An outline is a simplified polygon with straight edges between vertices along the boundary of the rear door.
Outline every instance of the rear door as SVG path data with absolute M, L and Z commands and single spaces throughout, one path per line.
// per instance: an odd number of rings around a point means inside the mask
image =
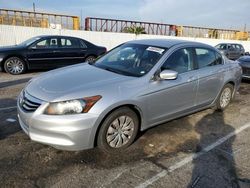
M 222 56 L 220 54 L 213 50 L 208 48 L 201 48 L 197 47 L 196 49 L 195 47 L 196 60 L 199 70 L 199 82 L 197 96 L 197 105 L 201 106 L 210 104 L 216 97 L 220 91 L 221 87 L 222 87 L 223 81 L 224 68 Z
M 84 61 L 86 54 L 86 50 L 81 48 L 81 45 L 79 40 L 75 38 L 67 37 L 60 37 L 59 42 L 60 48 L 60 52 L 59 52 L 61 57 L 60 66 L 65 66 L 74 64 L 84 62 Z

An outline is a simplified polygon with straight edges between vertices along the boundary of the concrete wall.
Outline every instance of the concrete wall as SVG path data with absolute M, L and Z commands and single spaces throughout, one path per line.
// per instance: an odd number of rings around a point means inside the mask
M 124 42 L 132 40 L 143 39 L 156 38 L 175 39 L 179 39 L 202 42 L 214 46 L 217 44 L 222 42 L 241 43 L 244 47 L 246 51 L 250 52 L 250 41 L 223 40 L 217 39 L 198 38 L 176 37 L 169 36 L 151 35 L 147 35 L 145 34 L 136 36 L 135 34 L 120 33 L 102 32 L 86 31 L 64 30 L 55 29 L 39 28 L 28 27 L 18 26 L 0 25 L 0 46 L 12 45 L 17 44 L 21 42 L 34 36 L 43 35 L 59 35 L 74 36 L 82 38 L 87 40 L 97 45 L 105 46 L 108 50 Z

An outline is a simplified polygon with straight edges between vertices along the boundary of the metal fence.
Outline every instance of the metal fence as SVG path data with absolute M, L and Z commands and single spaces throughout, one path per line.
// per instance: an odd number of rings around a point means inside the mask
M 187 37 L 212 38 L 217 39 L 247 40 L 249 37 L 249 32 L 242 32 L 238 30 L 223 29 L 209 28 L 202 27 L 184 26 L 179 26 L 170 24 L 158 23 L 147 22 L 133 21 L 124 20 L 110 19 L 90 17 L 85 18 L 85 30 L 91 31 L 114 32 L 127 32 L 129 28 L 138 28 L 143 29 L 143 34 L 158 35 L 178 36 Z
M 222 39 L 241 40 L 246 40 L 250 39 L 249 32 L 245 32 L 237 30 L 223 29 L 201 27 L 185 26 L 180 26 L 171 24 L 146 22 L 112 19 L 89 17 L 85 18 L 85 20 L 85 30 L 90 31 L 113 32 L 122 33 L 149 34 L 150 35 L 178 36 L 181 37 L 204 38 Z M 59 29 L 65 29 L 80 30 L 80 21 L 79 17 L 77 16 L 61 14 L 56 14 L 41 12 L 19 10 L 9 9 L 0 9 L 0 24 L 7 25 L 25 26 L 34 27 L 48 28 Z
M 25 26 L 36 27 L 49 28 L 66 29 L 70 29 L 79 30 L 80 26 L 79 17 L 75 16 L 59 14 L 46 13 L 42 12 L 35 12 L 19 10 L 9 9 L 0 9 L 0 24 L 9 25 Z

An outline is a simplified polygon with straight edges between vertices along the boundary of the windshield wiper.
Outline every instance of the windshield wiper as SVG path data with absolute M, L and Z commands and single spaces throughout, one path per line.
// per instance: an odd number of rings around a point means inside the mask
M 122 71 L 121 71 L 107 67 L 103 68 L 108 71 L 120 74 L 122 74 Z
M 105 70 L 119 74 L 125 75 L 126 76 L 130 76 L 137 77 L 137 75 L 124 71 L 116 69 L 114 69 L 109 67 L 105 67 L 102 69 L 106 69 Z
M 103 66 L 99 65 L 96 65 L 95 63 L 88 63 L 88 64 L 96 67 L 99 68 L 109 71 L 114 73 L 121 74 L 127 76 L 128 76 L 138 77 L 138 75 L 128 72 L 117 69 L 114 69 L 110 67 L 105 66 L 101 65 Z

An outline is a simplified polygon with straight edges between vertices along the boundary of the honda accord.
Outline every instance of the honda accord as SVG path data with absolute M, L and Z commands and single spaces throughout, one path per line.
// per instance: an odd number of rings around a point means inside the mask
M 167 40 L 152 39 L 148 40 L 137 40 L 125 43 L 115 48 L 93 63 L 80 64 L 51 71 L 43 74 L 31 80 L 22 91 L 18 98 L 18 115 L 20 124 L 25 133 L 34 141 L 50 145 L 56 148 L 66 150 L 81 150 L 97 146 L 103 150 L 108 152 L 121 151 L 130 145 L 135 139 L 138 132 L 167 121 L 213 106 L 220 110 L 224 110 L 229 104 L 238 88 L 241 81 L 242 71 L 240 66 L 224 57 L 213 47 L 200 43 L 177 40 Z

